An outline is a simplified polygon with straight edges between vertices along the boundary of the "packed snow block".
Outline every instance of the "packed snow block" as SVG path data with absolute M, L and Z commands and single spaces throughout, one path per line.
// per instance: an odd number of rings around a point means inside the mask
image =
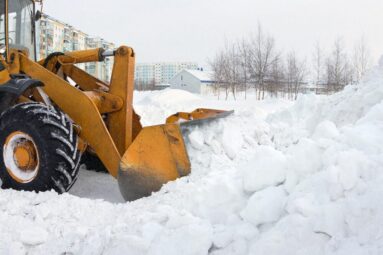
M 363 124 L 367 124 L 371 126 L 375 124 L 377 124 L 383 122 L 383 101 L 379 103 L 370 108 L 368 112 L 361 118 L 357 121 L 356 125 Z M 381 99 L 383 96 L 382 94 L 380 97 Z
M 280 152 L 268 146 L 261 146 L 256 149 L 255 156 L 254 158 L 242 166 L 243 172 L 243 182 L 245 191 L 250 192 L 258 191 L 265 188 L 270 186 L 274 186 L 284 182 L 286 175 L 286 157 Z
M 314 231 L 318 233 L 322 233 L 330 237 L 337 238 L 341 238 L 345 236 L 346 230 L 344 211 L 342 204 L 338 203 L 329 203 L 321 206 L 320 211 L 313 219 L 314 227 Z
M 295 188 L 299 181 L 299 178 L 298 173 L 291 169 L 287 169 L 286 177 L 283 187 L 284 185 L 285 191 L 289 193 L 293 192 L 294 188 Z
M 331 175 L 328 171 L 321 171 L 310 176 L 306 178 L 297 185 L 292 193 L 289 195 L 286 207 L 286 211 L 291 214 L 300 214 L 306 217 L 311 217 L 319 214 L 321 210 L 322 205 L 330 202 L 332 197 L 331 193 L 332 191 L 333 181 Z M 337 182 L 337 177 L 335 181 Z
M 354 188 L 357 184 L 360 179 L 359 171 L 363 169 L 363 164 L 366 164 L 366 159 L 358 151 L 352 150 L 351 151 L 341 152 L 338 157 L 337 163 L 339 170 L 339 181 L 342 186 L 345 190 L 350 190 Z
M 312 222 L 307 218 L 297 214 L 291 214 L 293 215 L 288 215 L 275 224 L 270 230 L 263 233 L 258 240 L 251 242 L 250 248 L 248 254 L 286 255 L 320 255 L 325 254 L 324 248 L 329 239 L 326 235 L 315 233 L 312 228 Z
M 23 244 L 28 245 L 34 246 L 35 245 L 39 245 L 46 242 L 48 238 L 48 233 L 45 229 L 38 227 L 29 227 L 22 231 L 20 235 L 20 239 Z
M 329 243 L 327 251 L 327 254 L 332 255 L 358 255 L 375 254 L 379 254 L 381 253 L 377 250 L 381 250 L 378 247 L 378 249 L 372 245 L 371 246 L 362 244 L 359 243 L 357 239 L 352 237 L 352 238 L 343 239 L 335 241 Z
M 243 208 L 246 203 L 245 198 L 243 195 L 240 182 L 233 181 L 232 177 L 219 175 L 215 175 L 212 179 L 204 181 L 201 185 L 196 184 L 196 189 L 192 192 L 190 197 L 187 199 L 188 203 L 187 205 L 193 213 L 195 215 L 202 218 L 207 219 L 214 224 L 218 224 L 221 222 L 225 222 L 231 216 Z
M 381 222 L 383 222 L 383 202 L 381 198 L 383 191 L 382 183 L 383 179 L 381 175 L 375 180 L 368 183 L 368 188 L 364 194 L 348 198 L 345 202 L 345 217 L 347 236 L 356 238 L 360 244 L 375 243 L 375 240 L 380 240 L 375 244 L 382 245 L 380 239 L 382 231 Z
M 229 158 L 233 160 L 236 158 L 237 154 L 240 150 L 244 142 L 241 132 L 241 130 L 239 126 L 231 124 L 226 124 L 223 131 L 222 138 L 222 145 L 226 154 Z
M 349 127 L 344 128 L 345 141 L 353 147 L 368 154 L 381 153 L 383 152 L 383 114 L 383 102 L 376 105 L 369 110 L 365 116 L 358 120 L 355 126 Z
M 375 154 L 383 152 L 383 125 L 376 125 L 364 124 L 362 125 L 358 125 L 353 128 L 345 128 L 344 132 L 346 141 L 350 146 L 367 154 Z
M 329 197 L 331 201 L 336 201 L 344 197 L 344 189 L 339 181 L 339 167 L 334 165 L 332 165 L 326 169 L 326 173 L 328 177 L 327 179 L 328 183 L 328 187 Z
M 269 145 L 272 143 L 269 136 L 270 131 L 270 127 L 269 124 L 264 121 L 258 121 L 255 123 L 254 130 L 254 136 L 258 144 L 265 145 Z
M 263 224 L 268 223 L 272 223 L 278 221 L 285 211 L 284 210 L 287 198 L 286 192 L 284 190 L 281 186 L 277 187 L 270 187 L 261 191 L 254 193 L 250 198 L 244 210 L 240 214 L 243 219 L 257 226 Z
M 248 245 L 245 239 L 238 239 L 234 241 L 227 246 L 221 249 L 215 250 L 214 250 L 211 252 L 209 252 L 209 255 L 239 255 L 248 254 Z
M 216 254 L 245 254 L 243 253 L 226 253 L 232 249 L 228 248 L 232 243 L 244 241 L 251 241 L 259 236 L 259 232 L 257 228 L 252 224 L 248 222 L 243 221 L 239 216 L 235 215 L 226 221 L 226 225 L 219 224 L 214 226 L 214 232 L 213 243 L 215 247 L 222 251 Z
M 147 254 L 147 253 L 149 246 L 149 242 L 146 240 L 137 236 L 131 235 L 125 235 L 121 236 L 117 236 L 110 240 L 107 247 L 103 247 L 100 252 L 99 250 L 98 252 L 94 251 L 91 252 L 88 250 L 83 251 L 87 254 L 96 254 L 101 253 L 104 255 L 127 254 L 138 255 L 142 255 Z
M 157 255 L 161 255 L 165 254 L 170 255 L 187 255 L 204 254 L 208 254 L 209 249 L 212 245 L 212 229 L 210 224 L 201 222 L 200 223 L 196 223 L 192 224 L 186 224 L 182 226 L 175 228 L 169 228 L 164 230 L 158 238 L 153 241 L 151 245 L 147 254 Z
M 322 157 L 323 151 L 316 142 L 310 139 L 302 138 L 297 144 L 290 147 L 287 152 L 289 156 L 288 165 L 289 171 L 295 171 L 299 178 L 302 178 L 319 171 L 322 166 Z
M 215 226 L 214 230 L 213 241 L 214 246 L 218 248 L 223 248 L 225 247 L 232 242 L 233 238 L 233 231 L 229 228 L 228 228 L 223 225 L 217 225 L 219 226 Z
M 197 150 L 201 150 L 203 148 L 204 144 L 204 136 L 202 132 L 198 130 L 195 130 L 191 132 L 188 137 L 192 147 Z
M 316 202 L 314 193 L 308 193 L 306 194 L 305 194 L 301 197 L 294 198 L 294 197 L 290 198 L 290 196 L 287 203 L 286 210 L 291 214 L 300 214 L 304 216 L 305 217 L 309 217 L 316 214 L 318 211 L 318 206 L 314 203 Z
M 142 230 L 142 234 L 145 240 L 147 240 L 150 242 L 152 242 L 156 237 L 160 235 L 164 228 L 161 224 L 159 224 L 156 222 L 149 222 L 145 224 L 144 223 Z
M 314 139 L 318 139 L 322 138 L 329 139 L 333 139 L 339 136 L 340 133 L 339 132 L 334 122 L 328 120 L 322 121 L 324 122 L 319 123 L 315 129 L 313 136 Z
M 0 248 L 0 254 L 6 254 L 19 255 L 23 255 L 28 254 L 27 250 L 26 249 L 22 243 L 18 242 L 11 242 L 13 243 L 8 243 L 6 244 L 7 248 L 7 251 L 2 251 Z
M 252 240 L 260 235 L 260 231 L 252 224 L 248 222 L 244 222 L 244 221 L 235 226 L 235 235 L 240 237 L 244 239 L 245 240 L 251 241 Z

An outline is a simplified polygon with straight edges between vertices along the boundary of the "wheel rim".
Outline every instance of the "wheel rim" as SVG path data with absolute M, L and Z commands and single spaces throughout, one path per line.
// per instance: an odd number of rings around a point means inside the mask
M 8 136 L 4 145 L 3 152 L 3 157 L 5 166 L 8 172 L 14 180 L 20 183 L 28 183 L 34 180 L 38 174 L 39 166 L 39 158 L 37 149 L 35 143 L 31 137 L 27 134 L 20 131 L 12 133 Z

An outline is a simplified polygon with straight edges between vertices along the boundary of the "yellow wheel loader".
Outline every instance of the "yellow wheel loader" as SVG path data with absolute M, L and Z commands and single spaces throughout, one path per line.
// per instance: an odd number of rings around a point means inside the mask
M 41 16 L 40 12 L 35 10 L 37 2 L 41 4 L 41 0 L 0 0 L 0 16 L 0 151 L 0 176 L 3 188 L 32 191 L 45 191 L 53 189 L 60 193 L 68 191 L 77 179 L 82 153 L 92 154 L 94 158 L 99 160 L 111 175 L 117 178 L 121 193 L 125 199 L 130 201 L 149 195 L 154 191 L 158 191 L 163 184 L 189 174 L 191 167 L 182 134 L 182 126 L 228 115 L 232 112 L 209 109 L 198 109 L 189 113 L 178 113 L 169 117 L 163 125 L 142 127 L 138 116 L 133 109 L 134 72 L 135 54 L 132 48 L 123 46 L 113 50 L 105 50 L 100 48 L 69 52 L 53 52 L 44 59 L 36 61 L 36 23 Z M 115 59 L 110 83 L 106 83 L 92 76 L 75 65 L 82 63 L 104 61 L 106 57 Z

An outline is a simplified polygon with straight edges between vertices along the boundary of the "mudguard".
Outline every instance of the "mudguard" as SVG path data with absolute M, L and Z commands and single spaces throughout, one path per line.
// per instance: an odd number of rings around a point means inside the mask
M 11 79 L 7 82 L 1 85 L 0 86 L 0 113 L 7 109 L 14 104 L 19 97 L 28 89 L 43 86 L 43 84 L 40 80 L 32 79 L 26 75 L 20 74 L 16 75 L 11 75 Z

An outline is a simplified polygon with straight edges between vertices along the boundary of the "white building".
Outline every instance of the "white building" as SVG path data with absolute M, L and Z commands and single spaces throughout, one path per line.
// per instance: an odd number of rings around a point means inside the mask
M 135 73 L 135 78 L 136 82 L 143 83 L 153 83 L 156 85 L 166 85 L 170 83 L 171 78 L 184 69 L 197 69 L 198 67 L 197 63 L 191 62 L 160 62 L 156 63 L 137 63 Z
M 170 80 L 170 87 L 173 89 L 180 89 L 188 91 L 193 93 L 204 94 L 209 94 L 213 92 L 213 87 L 214 83 L 213 76 L 213 72 L 200 70 L 193 70 L 185 69 L 180 72 L 176 75 Z

